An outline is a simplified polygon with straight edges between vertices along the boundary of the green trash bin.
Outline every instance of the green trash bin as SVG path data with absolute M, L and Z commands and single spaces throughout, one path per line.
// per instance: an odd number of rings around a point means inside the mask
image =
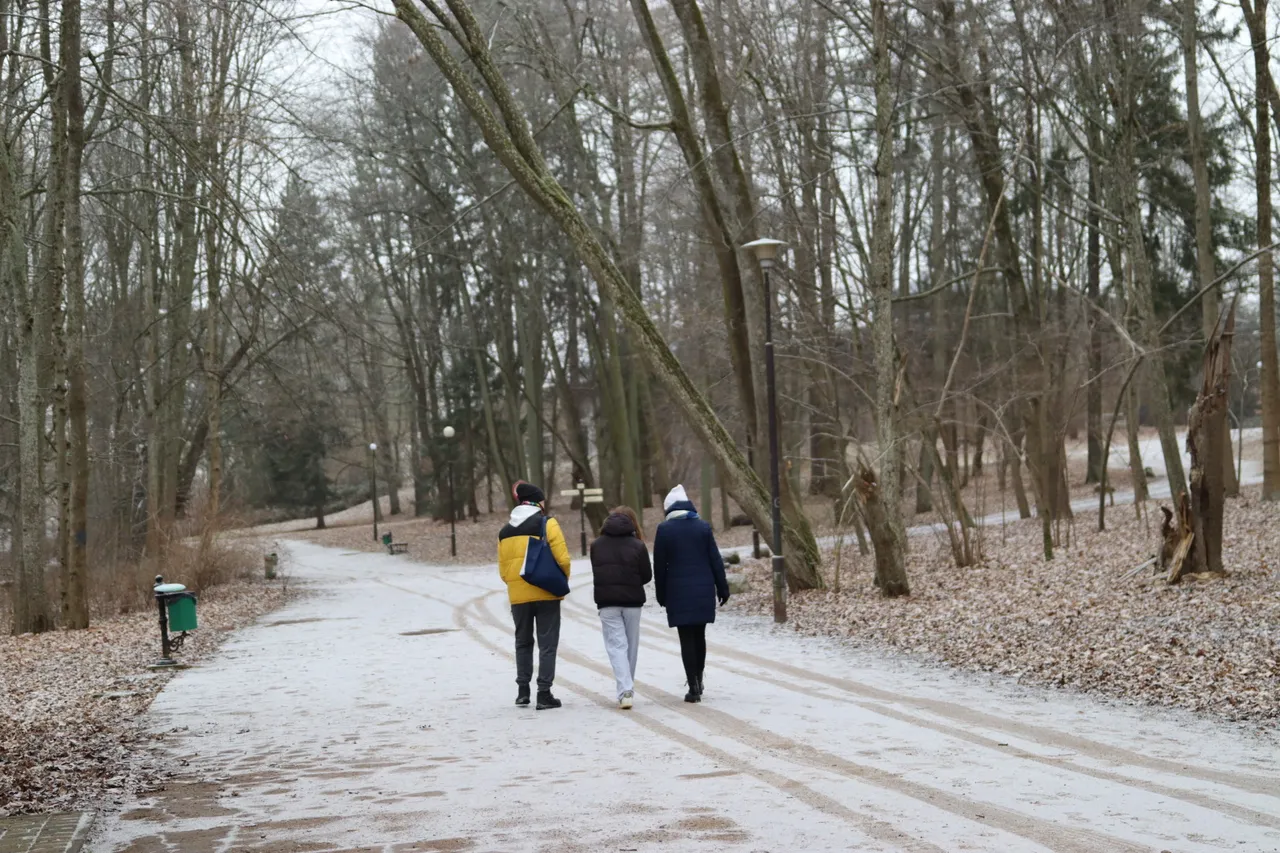
M 197 629 L 196 600 L 194 595 L 190 593 L 185 593 L 171 599 L 167 603 L 169 630 L 175 632 L 193 631 Z
M 382 535 L 381 540 L 384 546 L 389 546 L 392 542 L 392 534 L 389 532 Z

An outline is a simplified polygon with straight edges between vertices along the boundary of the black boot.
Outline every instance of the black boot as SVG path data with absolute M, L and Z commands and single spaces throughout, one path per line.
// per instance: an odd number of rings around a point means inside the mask
M 695 689 L 700 701 L 703 694 L 704 686 L 703 676 L 700 673 L 696 679 Z
M 530 687 L 527 685 L 518 685 L 518 694 L 515 703 L 518 706 L 526 706 L 530 704 Z
M 536 710 L 559 708 L 563 705 L 560 700 L 552 695 L 550 689 L 539 690 L 537 695 Z
M 688 677 L 688 690 L 683 700 L 688 703 L 697 703 L 701 701 L 701 691 L 696 677 Z

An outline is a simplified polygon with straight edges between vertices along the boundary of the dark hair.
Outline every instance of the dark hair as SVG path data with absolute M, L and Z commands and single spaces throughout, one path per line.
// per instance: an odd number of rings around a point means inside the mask
M 635 534 L 636 538 L 643 539 L 643 531 L 640 519 L 636 511 L 627 506 L 623 505 L 614 508 L 610 511 L 610 515 L 621 515 L 630 519 L 635 529 Z M 603 528 L 600 533 L 603 535 Z

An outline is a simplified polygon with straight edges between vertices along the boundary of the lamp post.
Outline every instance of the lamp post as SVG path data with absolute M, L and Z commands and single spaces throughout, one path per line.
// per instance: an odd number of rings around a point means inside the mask
M 587 521 L 585 512 L 586 500 L 586 487 L 584 482 L 577 482 L 576 489 L 578 493 L 580 508 L 580 524 L 581 552 L 583 557 L 588 556 L 588 548 L 586 528 Z
M 457 557 L 456 536 L 456 506 L 454 486 L 454 454 L 452 440 L 456 433 L 452 426 L 445 426 L 442 431 L 442 435 L 449 443 L 449 450 L 447 463 L 449 492 L 449 512 L 451 547 L 451 556 Z
M 765 350 L 769 441 L 772 532 L 772 553 L 771 558 L 775 623 L 784 623 L 787 619 L 785 563 L 782 551 L 782 528 L 780 498 L 780 456 L 777 413 L 774 348 L 772 333 L 772 294 L 770 284 L 770 271 L 783 241 L 763 237 L 741 247 L 752 251 L 762 270 L 764 285 Z
M 369 443 L 370 459 L 370 468 L 373 516 L 373 539 L 375 543 L 379 541 L 378 528 L 378 518 L 379 512 L 378 499 L 378 495 L 376 483 L 376 459 L 377 443 Z

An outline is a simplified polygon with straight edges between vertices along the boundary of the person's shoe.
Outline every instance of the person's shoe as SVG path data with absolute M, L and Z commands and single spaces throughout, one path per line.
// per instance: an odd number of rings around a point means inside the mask
M 697 703 L 701 701 L 701 692 L 697 689 L 695 681 L 691 681 L 688 686 L 689 688 L 683 700 L 688 703 Z
M 536 710 L 559 708 L 563 705 L 560 700 L 553 696 L 549 689 L 547 690 L 540 690 L 537 695 L 536 706 Z
M 692 688 L 696 693 L 700 700 L 704 691 L 703 675 L 699 675 L 695 680 L 695 682 Z
M 620 709 L 629 710 L 633 707 L 633 691 L 626 691 L 620 696 L 618 704 Z
M 521 686 L 518 686 L 518 694 L 514 703 L 518 706 L 526 706 L 530 704 L 530 689 L 528 685 Z

